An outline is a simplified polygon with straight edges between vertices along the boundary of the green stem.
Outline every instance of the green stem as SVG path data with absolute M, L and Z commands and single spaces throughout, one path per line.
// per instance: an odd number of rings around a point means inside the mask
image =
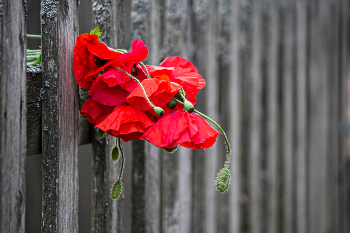
M 149 105 L 153 108 L 155 108 L 155 105 L 153 105 L 147 96 L 146 92 L 144 88 L 139 80 L 128 73 L 122 69 L 121 69 L 117 67 L 112 67 L 123 72 L 131 78 L 136 81 L 137 81 L 142 90 Z
M 226 162 L 225 167 L 227 170 L 230 162 L 231 150 L 229 142 L 227 137 L 225 133 L 219 124 L 217 123 L 209 117 L 195 109 L 194 112 L 203 117 L 214 124 L 220 131 L 224 137 L 227 148 L 228 153 Z M 179 103 L 184 105 L 184 103 L 174 98 L 173 98 L 175 101 Z
M 117 138 L 117 146 L 118 146 L 121 153 L 121 155 L 122 163 L 120 172 L 118 181 L 120 181 L 122 177 L 124 166 L 124 156 L 123 151 L 121 147 L 121 145 L 120 138 Z
M 39 35 L 27 34 L 27 37 L 30 38 L 41 39 L 41 35 Z
M 144 64 L 145 63 L 140 62 L 141 66 L 146 70 L 147 76 L 150 80 L 151 76 L 149 74 L 148 70 Z

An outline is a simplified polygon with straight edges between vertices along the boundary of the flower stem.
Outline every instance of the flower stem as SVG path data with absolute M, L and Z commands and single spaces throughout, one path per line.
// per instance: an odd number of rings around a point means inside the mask
M 120 138 L 117 138 L 116 143 L 118 144 L 115 146 L 118 146 L 121 153 L 121 159 L 122 163 L 120 172 L 118 181 L 120 181 L 122 177 L 124 166 L 124 156 L 123 151 L 121 147 L 121 143 Z
M 145 63 L 140 62 L 141 65 L 145 70 L 147 74 L 147 76 L 150 80 L 151 76 L 149 74 L 148 70 L 144 64 Z
M 195 109 L 194 112 L 211 122 L 219 129 L 223 136 L 224 137 L 227 148 L 228 153 L 226 161 L 225 167 L 227 170 L 230 162 L 231 150 L 229 142 L 227 137 L 225 133 L 219 124 L 217 123 L 209 117 Z M 184 103 L 180 101 L 175 98 L 173 98 L 175 101 L 179 103 L 184 105 Z
M 121 69 L 117 67 L 112 67 L 123 72 L 131 78 L 136 81 L 137 81 L 142 90 L 149 105 L 153 108 L 155 108 L 155 105 L 153 105 L 147 96 L 146 92 L 140 81 L 136 78 L 122 69 Z
M 30 38 L 41 39 L 41 35 L 39 35 L 27 34 L 27 37 Z

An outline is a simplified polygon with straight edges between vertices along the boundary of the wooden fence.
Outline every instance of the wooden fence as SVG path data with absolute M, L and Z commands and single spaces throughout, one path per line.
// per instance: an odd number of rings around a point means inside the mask
M 229 192 L 222 195 L 215 190 L 214 179 L 225 158 L 225 148 L 222 138 L 205 153 L 181 148 L 174 154 L 168 154 L 140 140 L 127 145 L 127 162 L 132 162 L 131 197 L 131 232 L 183 232 L 318 233 L 345 233 L 349 231 L 349 157 L 347 147 L 349 58 L 350 46 L 350 3 L 346 0 L 260 0 L 131 0 L 131 39 L 142 38 L 150 50 L 147 64 L 158 64 L 167 56 L 179 55 L 193 62 L 207 82 L 207 86 L 199 96 L 197 107 L 219 122 L 227 131 L 233 151 L 231 166 L 232 184 Z M 75 38 L 78 34 L 78 0 L 41 0 L 42 65 L 25 69 L 26 32 L 26 0 L 0 0 L 0 208 L 0 232 L 24 232 L 26 195 L 25 176 L 25 164 L 26 156 L 42 153 L 42 232 L 78 232 L 78 146 L 89 143 L 93 144 L 92 172 L 91 232 L 124 232 L 124 195 L 116 201 L 110 198 L 111 187 L 118 175 L 119 163 L 111 160 L 111 150 L 115 142 L 110 136 L 100 140 L 96 131 L 79 116 L 78 89 L 72 70 Z M 124 0 L 92 0 L 93 22 L 103 33 L 101 38 L 107 45 L 117 48 L 130 46 L 130 41 L 124 41 L 125 5 Z

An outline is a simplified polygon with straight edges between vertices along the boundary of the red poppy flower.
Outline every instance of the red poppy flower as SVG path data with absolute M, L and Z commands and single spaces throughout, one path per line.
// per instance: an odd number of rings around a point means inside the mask
M 91 98 L 95 101 L 101 104 L 109 106 L 114 106 L 119 105 L 125 103 L 126 99 L 130 92 L 129 92 L 121 87 L 120 82 L 119 84 L 117 78 L 112 77 L 109 73 L 106 73 L 99 76 L 98 77 L 93 85 L 90 90 L 89 93 L 92 97 Z M 109 78 L 113 79 L 113 82 L 110 81 Z
M 137 39 L 133 41 L 131 46 L 132 50 L 133 51 L 125 53 L 120 56 L 120 62 L 122 66 L 121 68 L 122 68 L 129 73 L 134 73 L 130 71 L 132 70 L 132 67 L 136 66 L 142 61 L 146 59 L 148 55 L 148 49 L 141 39 Z
M 123 141 L 127 141 L 139 139 L 143 134 L 153 123 L 147 116 L 145 113 L 137 109 L 136 109 L 129 105 L 120 105 L 115 107 L 112 113 L 103 117 L 96 123 L 95 127 L 99 128 L 104 131 L 113 136 L 121 138 Z
M 215 142 L 219 132 L 212 128 L 208 122 L 200 116 L 198 114 L 178 111 L 167 114 L 158 121 L 150 127 L 147 131 L 142 137 L 142 139 L 145 139 L 154 145 L 163 148 L 169 149 L 174 147 L 179 144 L 185 147 L 195 149 L 203 148 L 203 152 L 207 148 L 211 147 Z
M 146 79 L 141 82 L 149 99 L 155 106 L 162 107 L 166 105 L 176 94 L 178 92 L 181 90 L 182 86 L 175 84 L 170 82 L 167 76 L 163 76 L 158 78 Z M 144 111 L 153 109 L 148 103 L 143 92 L 141 87 L 137 86 L 129 95 L 126 99 L 126 103 L 127 102 L 137 108 Z
M 73 68 L 74 72 L 78 85 L 84 88 L 89 90 L 97 76 L 100 71 L 109 65 L 113 63 L 119 62 L 119 56 L 123 53 L 120 53 L 107 47 L 104 43 L 98 41 L 98 36 L 85 33 L 77 37 L 76 42 L 74 49 L 74 58 L 73 56 L 74 63 Z
M 113 111 L 114 107 L 108 106 L 103 105 L 95 101 L 90 97 L 91 98 L 88 98 L 82 107 L 81 112 L 80 110 L 81 115 L 88 117 L 86 118 L 90 123 L 94 123 L 103 116 L 107 114 L 109 114 Z
M 187 95 L 187 99 L 194 101 L 196 100 L 196 94 L 206 85 L 205 81 L 202 77 L 198 72 L 196 68 L 191 62 L 186 59 L 177 56 L 175 57 L 169 57 L 165 58 L 163 62 L 159 64 L 162 67 L 174 67 L 174 69 L 171 73 L 169 77 L 171 81 L 175 82 L 183 86 L 185 91 Z
M 147 68 L 151 76 L 155 77 L 161 75 L 165 75 L 169 76 L 170 81 L 180 84 L 183 88 L 187 95 L 187 99 L 194 104 L 196 103 L 196 94 L 206 85 L 205 81 L 199 73 L 194 65 L 186 59 L 178 57 L 168 57 L 159 65 L 161 66 L 156 66 L 148 65 Z

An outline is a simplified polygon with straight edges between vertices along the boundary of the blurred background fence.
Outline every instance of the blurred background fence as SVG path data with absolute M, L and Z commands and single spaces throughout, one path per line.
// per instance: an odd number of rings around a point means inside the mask
M 0 0 L 0 75 L 0 153 L 0 232 L 99 232 L 155 232 L 310 233 L 349 233 L 350 190 L 348 136 L 349 129 L 350 27 L 350 3 L 346 0 L 262 0 L 99 0 L 85 1 L 67 0 L 56 1 L 41 0 L 30 0 L 26 1 Z M 117 178 L 120 164 L 111 160 L 111 150 L 116 142 L 110 136 L 100 140 L 95 130 L 78 115 L 78 89 L 72 71 L 74 42 L 77 35 L 88 32 L 96 25 L 103 33 L 100 39 L 112 48 L 129 48 L 133 39 L 142 38 L 151 51 L 145 63 L 157 65 L 167 56 L 179 56 L 189 59 L 196 67 L 208 84 L 199 95 L 196 108 L 206 113 L 226 129 L 232 148 L 231 174 L 232 182 L 230 191 L 220 195 L 215 189 L 214 180 L 217 172 L 224 164 L 226 149 L 222 138 L 205 153 L 181 148 L 175 154 L 169 154 L 142 141 L 123 144 L 126 154 L 126 172 L 123 178 L 125 189 L 123 196 L 116 201 L 110 198 L 111 187 Z M 29 34 L 42 34 L 42 42 L 28 40 L 28 48 L 35 49 L 42 45 L 42 65 L 25 69 L 26 27 Z

